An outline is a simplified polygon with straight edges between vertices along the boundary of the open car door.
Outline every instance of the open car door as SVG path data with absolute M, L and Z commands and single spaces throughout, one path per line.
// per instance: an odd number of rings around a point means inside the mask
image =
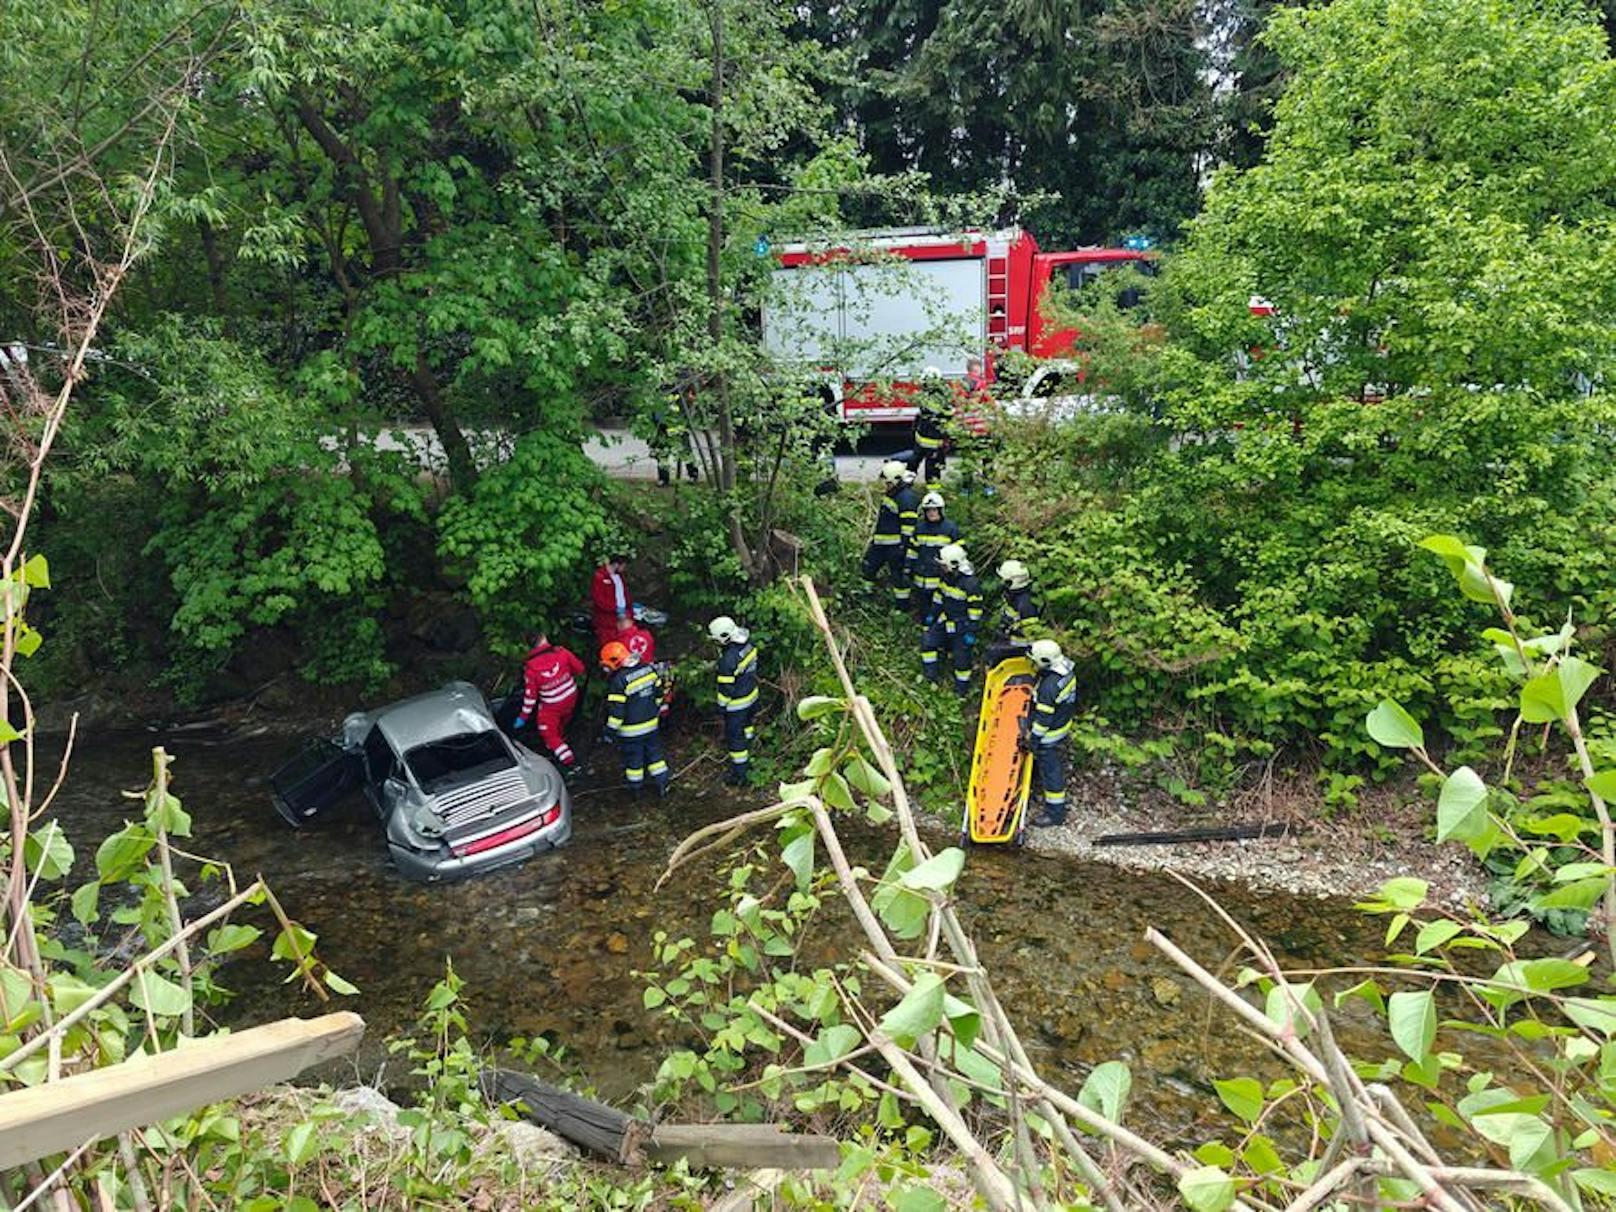
M 362 773 L 359 753 L 342 749 L 329 739 L 310 742 L 297 756 L 274 772 L 270 780 L 276 809 L 293 827 L 302 827 L 322 816 L 338 804 L 360 784 Z

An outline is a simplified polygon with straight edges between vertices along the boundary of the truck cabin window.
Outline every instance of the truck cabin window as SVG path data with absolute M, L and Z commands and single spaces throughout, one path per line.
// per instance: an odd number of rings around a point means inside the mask
M 1059 267 L 1056 272 L 1067 289 L 1075 292 L 1095 282 L 1106 272 L 1122 265 L 1127 265 L 1147 277 L 1155 277 L 1156 265 L 1149 261 L 1114 262 L 1107 261 L 1073 263 Z M 1130 310 L 1140 303 L 1140 292 L 1134 287 L 1118 293 L 1118 305 L 1123 310 Z
M 486 775 L 515 766 L 516 762 L 496 731 L 489 731 L 459 734 L 411 749 L 406 756 L 408 767 L 423 790 L 430 793 L 447 785 Z

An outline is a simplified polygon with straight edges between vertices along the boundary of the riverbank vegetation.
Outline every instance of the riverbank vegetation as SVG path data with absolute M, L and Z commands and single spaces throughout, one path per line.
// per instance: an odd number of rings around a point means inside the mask
M 729 3 L 193 5 L 176 0 L 139 7 L 28 6 L 1 47 L 0 207 L 0 393 L 5 423 L 0 770 L 8 816 L 0 1075 L 39 1084 L 204 1033 L 230 957 L 278 962 L 317 999 L 360 997 L 271 889 L 183 851 L 189 824 L 159 755 L 135 822 L 108 839 L 68 839 L 49 815 L 52 773 L 35 768 L 36 705 L 83 688 L 162 682 L 184 701 L 215 699 L 287 672 L 361 692 L 412 678 L 399 637 L 465 617 L 452 659 L 509 653 L 528 627 L 563 621 L 596 557 L 633 537 L 681 614 L 736 613 L 763 638 L 782 709 L 768 722 L 778 802 L 683 846 L 672 862 L 721 862 L 730 886 L 705 938 L 655 938 L 643 1004 L 682 1032 L 646 1103 L 817 1125 L 846 1142 L 837 1174 L 778 1185 L 788 1207 L 875 1201 L 909 1212 L 975 1197 L 987 1206 L 1354 1207 L 1600 1206 L 1616 1191 L 1609 946 L 1616 868 L 1609 689 L 1612 379 L 1616 366 L 1616 68 L 1596 13 L 1573 2 L 1355 0 L 1230 15 L 1208 41 L 1191 6 L 1102 5 L 1076 55 L 1042 14 L 929 10 L 922 31 L 877 5 L 784 11 Z M 1082 332 L 1086 397 L 1076 417 L 1008 420 L 951 497 L 979 569 L 1015 555 L 1035 569 L 1054 633 L 1083 667 L 1082 750 L 1137 768 L 1190 808 L 1279 771 L 1312 780 L 1328 807 L 1419 762 L 1436 834 L 1494 865 L 1521 907 L 1604 944 L 1544 955 L 1519 922 L 1432 907 L 1422 880 L 1394 881 L 1364 907 L 1389 919 L 1385 964 L 1293 973 L 1231 921 L 1243 968 L 1149 939 L 1180 977 L 1286 1061 L 1289 1077 L 1218 1076 L 1219 1128 L 1202 1139 L 1152 1142 L 1126 1125 L 1128 1067 L 1104 1063 L 1068 1088 L 1032 1063 L 952 907 L 966 857 L 920 837 L 909 789 L 957 800 L 967 720 L 916 683 L 913 627 L 860 596 L 855 563 L 872 511 L 860 490 L 816 497 L 825 420 L 796 385 L 769 378 L 750 329 L 774 235 L 864 222 L 993 220 L 1036 217 L 1054 242 L 1148 229 L 1168 242 L 1157 277 L 1106 283 L 1052 305 Z M 7 1175 L 0 1196 L 70 1206 L 697 1206 L 716 1192 L 684 1173 L 631 1179 L 548 1162 L 535 1188 L 483 1100 L 452 971 L 401 1052 L 422 1084 L 380 1161 L 320 1099 L 284 1123 L 218 1107 Z M 604 415 L 687 425 L 704 477 L 661 504 L 607 482 L 581 444 Z M 879 875 L 839 859 L 839 820 L 896 829 L 892 860 Z M 799 947 L 831 900 L 857 922 L 831 962 L 803 971 Z M 1000 89 L 964 90 L 995 30 L 1027 54 Z M 392 428 L 430 435 L 430 465 L 375 436 Z M 1376 1041 L 1344 1052 L 1329 1026 L 1339 1015 Z M 775 839 L 738 854 L 728 844 L 761 824 Z M 1233 117 L 1273 96 L 1256 133 Z

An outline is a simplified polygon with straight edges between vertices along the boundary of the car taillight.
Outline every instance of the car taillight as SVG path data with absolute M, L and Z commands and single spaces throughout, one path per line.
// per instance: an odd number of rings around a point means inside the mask
M 508 844 L 537 832 L 555 823 L 559 818 L 562 806 L 558 803 L 539 815 L 510 828 L 478 839 L 463 846 L 454 848 L 453 853 L 459 857 L 467 857 Z

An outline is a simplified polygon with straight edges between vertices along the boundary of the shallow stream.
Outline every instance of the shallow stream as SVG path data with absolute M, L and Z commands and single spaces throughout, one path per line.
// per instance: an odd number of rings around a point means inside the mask
M 583 783 L 576 803 L 573 843 L 560 853 L 467 882 L 436 888 L 407 883 L 391 869 L 379 828 L 363 802 L 324 827 L 299 832 L 287 827 L 271 805 L 264 778 L 298 746 L 286 738 L 132 733 L 100 736 L 78 752 L 56 809 L 80 856 L 70 886 L 88 874 L 95 845 L 137 807 L 118 793 L 149 777 L 148 747 L 162 742 L 175 757 L 175 789 L 195 819 L 192 851 L 231 863 L 241 881 L 262 872 L 289 913 L 317 932 L 319 955 L 363 992 L 346 1003 L 370 1024 L 362 1066 L 368 1079 L 385 1057 L 380 1041 L 409 1023 L 449 957 L 465 981 L 473 1036 L 479 1044 L 544 1033 L 568 1048 L 580 1068 L 607 1094 L 623 1095 L 651 1076 L 666 1048 L 679 1044 L 642 1005 L 642 983 L 632 971 L 650 966 L 649 938 L 656 928 L 702 936 L 722 893 L 708 866 L 683 873 L 657 896 L 651 891 L 671 849 L 690 829 L 753 805 L 737 798 L 681 793 L 638 807 L 616 789 Z M 1202 902 L 1171 878 L 1019 852 L 973 850 L 959 887 L 961 907 L 1010 1014 L 1044 1072 L 1074 1090 L 1094 1063 L 1123 1058 L 1134 1068 L 1134 1112 L 1177 1140 L 1202 1140 L 1212 1078 L 1279 1071 L 1141 938 L 1152 924 L 1214 971 L 1231 955 L 1234 939 Z M 1345 963 L 1376 955 L 1384 921 L 1360 915 L 1347 904 L 1216 888 L 1223 906 L 1295 964 Z M 262 959 L 262 947 L 221 978 L 241 995 L 221 1013 L 226 1021 L 245 1024 L 318 1007 Z M 879 872 L 895 844 L 892 834 L 859 828 L 845 837 L 850 859 Z M 827 949 L 848 935 L 834 918 L 820 926 L 818 945 Z M 1359 1039 L 1359 1053 L 1379 1057 L 1382 1047 Z M 1342 1031 L 1356 1036 L 1348 1009 Z

